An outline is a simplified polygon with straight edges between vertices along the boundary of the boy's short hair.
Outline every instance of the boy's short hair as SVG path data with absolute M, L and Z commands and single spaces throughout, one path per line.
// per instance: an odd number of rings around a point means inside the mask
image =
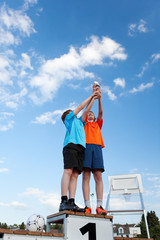
M 73 110 L 69 109 L 64 112 L 63 113 L 61 117 L 61 118 L 64 124 L 65 117 Z

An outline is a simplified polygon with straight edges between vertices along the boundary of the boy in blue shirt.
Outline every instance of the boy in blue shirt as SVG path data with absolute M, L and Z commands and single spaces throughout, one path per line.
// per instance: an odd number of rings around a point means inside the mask
M 97 99 L 98 95 L 99 95 L 98 91 L 94 91 L 90 97 L 89 97 L 84 101 L 74 110 L 73 111 L 69 109 L 62 114 L 61 118 L 66 127 L 66 133 L 64 141 L 63 149 L 64 167 L 64 171 L 61 182 L 61 201 L 60 205 L 59 210 L 60 211 L 68 210 L 73 211 L 85 212 L 85 209 L 79 208 L 75 203 L 75 197 L 78 175 L 82 173 L 83 166 L 84 150 L 86 146 L 85 134 L 84 129 L 84 123 L 85 119 L 91 108 L 93 104 L 95 99 Z M 86 105 L 86 108 L 81 117 L 77 119 L 77 115 Z M 69 201 L 67 195 L 67 194 L 69 190 Z

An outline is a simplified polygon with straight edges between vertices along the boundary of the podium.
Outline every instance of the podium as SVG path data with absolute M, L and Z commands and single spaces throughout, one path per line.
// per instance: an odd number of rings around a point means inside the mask
M 101 215 L 82 213 L 67 211 L 63 211 L 56 214 L 51 215 L 47 217 L 47 232 L 50 232 L 50 225 L 55 223 L 62 224 L 63 228 L 64 240 L 94 240 L 113 240 L 113 230 L 112 221 L 113 217 L 105 215 L 105 216 Z

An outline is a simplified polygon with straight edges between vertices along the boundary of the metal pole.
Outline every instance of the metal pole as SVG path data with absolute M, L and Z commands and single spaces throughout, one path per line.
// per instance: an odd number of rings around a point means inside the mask
M 93 200 L 94 196 L 94 193 L 92 193 L 90 194 L 91 198 L 91 208 L 94 209 L 94 205 L 93 207 L 94 203 L 93 205 L 94 198 Z
M 141 202 L 141 206 L 143 210 L 144 214 L 145 223 L 147 232 L 147 236 L 149 240 L 150 239 L 150 235 L 148 225 L 146 214 L 144 205 L 142 193 L 140 192 L 139 183 L 138 185 L 140 198 Z
M 109 211 L 109 203 L 111 191 L 112 183 L 112 179 L 109 187 L 109 193 L 107 198 L 106 207 L 106 211 Z
M 144 209 L 144 217 L 146 226 L 147 234 L 148 239 L 150 239 L 150 235 L 148 225 L 146 214 Z

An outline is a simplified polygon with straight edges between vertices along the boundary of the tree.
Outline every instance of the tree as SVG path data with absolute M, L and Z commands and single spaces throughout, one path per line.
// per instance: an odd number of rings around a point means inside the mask
M 0 221 L 0 228 L 7 229 L 8 227 L 6 223 L 1 223 Z
M 62 230 L 63 227 L 62 224 L 56 224 L 58 223 L 54 224 L 51 226 L 51 229 L 56 230 L 54 229 L 61 230 Z
M 19 226 L 19 229 L 24 230 L 25 230 L 25 225 L 23 221 Z
M 156 240 L 160 240 L 160 225 L 159 218 L 157 217 L 155 212 L 153 211 L 149 211 L 151 212 L 147 212 L 147 219 L 150 235 L 150 237 Z M 140 237 L 146 238 L 147 237 L 146 224 L 145 226 L 144 214 L 143 214 L 140 222 L 137 226 L 141 228 L 141 233 Z
M 155 227 L 153 226 L 159 225 L 159 219 L 156 215 L 155 211 L 150 211 L 152 212 L 148 212 L 147 215 L 147 219 L 149 227 L 150 228 Z
M 160 225 L 156 225 L 155 227 L 151 228 L 151 233 L 150 233 L 153 239 L 154 238 L 156 240 L 160 240 Z

